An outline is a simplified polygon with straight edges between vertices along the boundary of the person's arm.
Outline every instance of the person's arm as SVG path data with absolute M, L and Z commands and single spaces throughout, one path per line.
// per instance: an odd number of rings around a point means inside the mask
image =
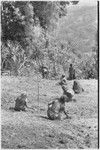
M 65 110 L 64 108 L 64 113 L 67 117 L 68 116 L 66 111 Z
M 67 119 L 71 119 L 72 118 L 68 116 L 68 112 L 65 111 L 65 108 L 64 110 L 64 114 L 65 114 Z
M 65 84 L 67 83 L 65 82 L 67 82 L 65 78 L 61 81 Z
M 25 106 L 28 108 L 26 101 L 25 102 Z
M 24 104 L 28 109 L 27 103 L 27 99 L 26 97 Z

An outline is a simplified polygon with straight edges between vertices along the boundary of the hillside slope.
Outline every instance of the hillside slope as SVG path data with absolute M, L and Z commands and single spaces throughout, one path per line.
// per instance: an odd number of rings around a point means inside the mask
M 91 47 L 94 46 L 95 42 L 97 27 L 97 10 L 96 6 L 81 6 L 83 7 L 77 6 L 70 6 L 72 7 L 68 7 L 68 12 L 67 16 L 61 19 L 59 25 L 58 33 L 57 35 L 57 39 L 60 41 L 70 41 L 72 46 L 78 51 L 80 51 L 82 53 L 86 52 L 90 52 L 91 51 Z
M 67 103 L 66 105 L 66 109 L 71 117 L 71 119 L 65 119 L 62 121 L 52 121 L 47 118 L 47 106 L 48 102 L 52 100 L 56 97 L 58 97 L 62 95 L 61 87 L 55 84 L 59 81 L 54 81 L 50 80 L 40 79 L 39 85 L 40 89 L 39 93 L 40 93 L 39 102 L 37 96 L 38 91 L 37 88 L 37 77 L 2 77 L 1 81 L 2 85 L 1 102 L 1 131 L 2 138 L 1 139 L 1 144 L 2 148 L 13 149 L 19 148 L 24 149 L 38 149 L 43 148 L 41 149 L 50 148 L 72 148 L 77 149 L 77 148 L 81 149 L 86 148 L 84 149 L 91 148 L 97 148 L 98 142 L 98 138 L 97 129 L 98 131 L 97 120 L 97 80 L 79 80 L 85 90 L 82 94 L 75 95 L 77 102 Z M 9 108 L 14 107 L 15 103 L 14 101 L 18 94 L 26 90 L 28 97 L 28 106 L 30 106 L 34 109 L 26 112 L 16 112 Z M 73 81 L 69 81 L 70 86 L 72 86 Z

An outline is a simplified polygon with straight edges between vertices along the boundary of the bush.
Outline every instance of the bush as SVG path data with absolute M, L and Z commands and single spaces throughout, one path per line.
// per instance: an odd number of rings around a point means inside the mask
M 93 78 L 97 79 L 98 74 L 97 65 L 96 55 L 92 54 L 94 55 L 87 57 L 85 60 L 83 57 L 83 61 L 82 59 L 81 64 L 80 62 L 78 66 L 80 67 L 78 69 L 80 70 L 80 74 L 79 72 L 78 77 L 85 79 L 90 79 L 88 78 L 95 79 Z

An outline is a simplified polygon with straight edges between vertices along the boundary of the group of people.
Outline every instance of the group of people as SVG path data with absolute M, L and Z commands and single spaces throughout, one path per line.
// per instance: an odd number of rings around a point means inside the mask
M 65 102 L 66 102 L 70 101 L 72 97 L 72 93 L 70 94 L 70 93 L 66 93 L 67 94 L 68 94 L 70 95 L 65 95 L 65 93 L 64 94 L 59 98 L 57 98 L 53 101 L 48 104 L 47 115 L 49 119 L 53 120 L 57 119 L 61 119 L 61 114 L 64 113 L 68 119 L 69 117 L 66 111 L 65 110 Z M 26 111 L 28 107 L 27 104 L 27 95 L 26 93 L 22 93 L 15 101 L 15 111 Z M 64 82 L 63 81 L 64 78 L 60 80 L 60 82 Z M 64 83 L 58 83 L 62 85 Z
M 72 102 L 72 101 L 75 102 L 77 101 L 72 97 L 74 97 L 74 93 L 73 89 L 71 89 L 68 85 L 65 75 L 62 75 L 60 79 L 59 85 L 61 86 L 63 91 L 63 95 L 59 98 L 57 98 L 53 101 L 48 104 L 48 108 L 47 113 L 49 119 L 54 120 L 58 119 L 61 120 L 63 119 L 62 116 L 64 113 L 67 119 L 72 117 L 68 116 L 68 112 L 65 111 L 65 103 Z
M 68 116 L 68 112 L 65 111 L 65 103 L 67 103 L 73 101 L 75 102 L 77 100 L 73 99 L 75 91 L 74 93 L 74 89 L 72 89 L 68 87 L 68 83 L 66 79 L 65 75 L 62 75 L 60 79 L 59 85 L 60 85 L 63 91 L 63 95 L 59 97 L 61 98 L 56 98 L 56 99 L 49 103 L 48 102 L 47 114 L 48 118 L 52 120 L 56 120 L 57 119 L 61 120 L 62 118 L 62 114 L 65 114 L 66 118 L 70 118 L 70 116 Z M 15 108 L 13 108 L 17 111 L 26 111 L 27 107 L 28 109 L 27 102 L 27 95 L 26 93 L 22 93 L 15 101 Z
M 77 101 L 73 98 L 75 93 L 77 93 L 77 94 L 83 91 L 84 91 L 82 87 L 81 89 L 80 83 L 79 85 L 78 81 L 74 81 L 73 88 L 69 88 L 68 83 L 68 82 L 65 75 L 62 75 L 60 79 L 60 81 L 58 85 L 60 85 L 63 91 L 63 95 L 61 96 L 59 97 L 61 98 L 56 98 L 56 99 L 49 103 L 48 102 L 47 114 L 48 118 L 52 120 L 59 119 L 61 120 L 62 118 L 62 114 L 65 114 L 66 118 L 70 118 L 71 117 L 67 115 L 69 114 L 65 111 L 65 103 L 72 102 L 72 101 L 76 102 Z M 19 110 L 25 111 L 27 110 L 25 109 L 30 108 L 27 105 L 27 95 L 26 93 L 22 93 L 15 101 L 15 108 L 13 108 L 17 111 L 21 111 Z M 70 79 L 76 78 L 75 77 L 75 71 L 73 71 L 73 68 L 71 64 L 69 69 L 70 73 Z M 43 76 L 44 78 L 44 75 Z
M 72 64 L 70 64 L 69 71 L 69 75 L 68 80 L 72 80 L 76 78 L 75 75 L 75 69 L 74 69 Z M 42 66 L 41 69 L 42 77 L 47 79 L 49 74 L 48 68 L 44 66 Z

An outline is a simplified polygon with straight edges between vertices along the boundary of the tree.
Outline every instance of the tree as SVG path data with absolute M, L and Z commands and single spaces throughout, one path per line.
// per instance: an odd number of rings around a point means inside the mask
M 19 13 L 19 12 L 18 8 L 15 7 L 15 3 L 13 2 L 8 2 L 4 1 L 6 2 L 2 2 L 2 6 L 1 17 L 1 28 L 2 32 L 1 39 L 3 42 L 7 43 L 7 40 L 16 41 L 21 42 L 21 41 L 24 36 L 24 27 L 22 23 L 23 22 L 23 18 Z
M 17 57 L 16 44 L 21 45 L 23 50 L 24 50 L 24 55 L 22 55 L 28 59 L 38 61 L 39 64 L 43 63 L 42 61 L 44 58 L 48 53 L 48 48 L 51 41 L 50 41 L 48 36 L 47 35 L 48 32 L 52 32 L 55 28 L 57 24 L 57 22 L 61 17 L 66 16 L 67 12 L 67 7 L 65 7 L 71 3 L 67 1 L 59 1 L 55 2 L 49 1 L 10 1 L 2 1 L 1 21 L 2 36 L 1 34 L 2 44 L 3 42 L 7 48 L 8 46 L 9 55 L 11 55 L 16 60 L 15 64 L 17 64 L 16 62 L 20 59 Z M 51 49 L 51 53 L 55 55 L 56 53 L 56 49 L 53 53 Z M 26 59 L 23 59 L 23 62 L 19 62 L 23 64 Z M 55 60 L 52 60 L 54 64 L 55 64 Z M 17 69 L 20 68 L 15 65 Z M 54 56 L 55 59 L 58 56 Z M 10 45 L 8 44 L 9 42 L 10 40 Z M 4 49 L 2 51 L 4 54 Z M 18 45 L 18 49 L 20 49 L 19 47 Z

